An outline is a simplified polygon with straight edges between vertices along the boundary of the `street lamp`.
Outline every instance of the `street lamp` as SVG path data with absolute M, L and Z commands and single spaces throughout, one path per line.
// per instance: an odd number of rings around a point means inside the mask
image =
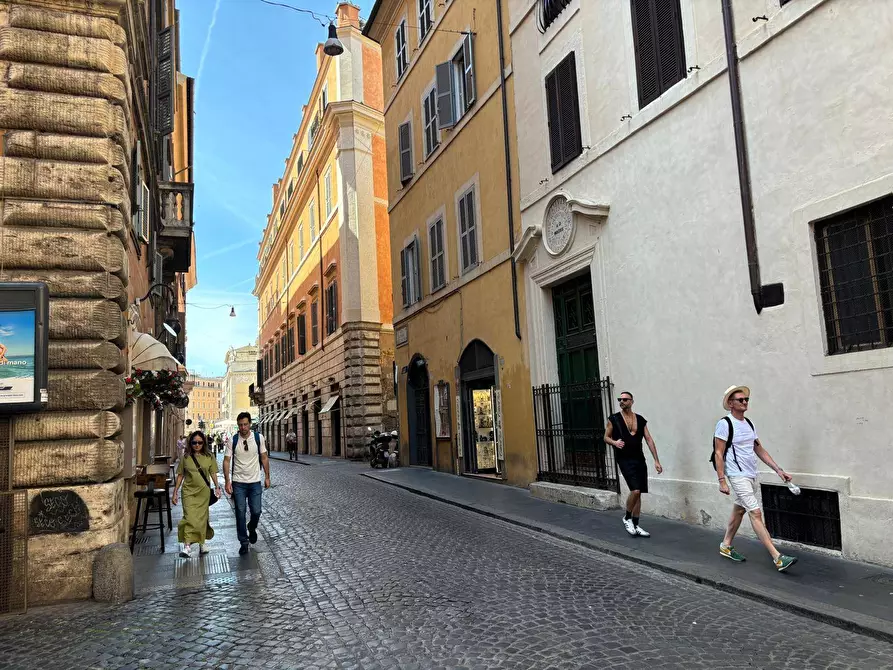
M 336 27 L 331 21 L 328 27 L 328 38 L 324 45 L 324 53 L 333 57 L 341 55 L 344 51 L 343 43 L 338 39 Z

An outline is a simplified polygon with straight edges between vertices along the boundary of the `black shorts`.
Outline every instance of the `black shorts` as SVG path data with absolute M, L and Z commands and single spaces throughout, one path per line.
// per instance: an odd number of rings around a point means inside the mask
M 617 461 L 619 469 L 631 491 L 639 491 L 643 493 L 648 493 L 648 478 L 647 465 L 645 460 L 621 460 Z

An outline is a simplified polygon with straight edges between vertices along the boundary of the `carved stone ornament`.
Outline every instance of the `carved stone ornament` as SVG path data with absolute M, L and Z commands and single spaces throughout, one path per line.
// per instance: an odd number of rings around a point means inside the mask
M 567 249 L 573 237 L 574 228 L 573 213 L 567 199 L 562 196 L 557 196 L 550 204 L 547 210 L 545 218 L 543 236 L 546 249 L 551 255 L 559 255 Z

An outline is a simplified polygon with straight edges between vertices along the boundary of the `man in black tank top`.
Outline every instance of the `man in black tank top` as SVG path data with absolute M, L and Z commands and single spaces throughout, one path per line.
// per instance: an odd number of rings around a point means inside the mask
M 652 454 L 657 474 L 663 473 L 654 441 L 648 429 L 646 419 L 632 411 L 634 401 L 632 393 L 623 391 L 618 399 L 621 411 L 610 416 L 606 429 L 604 439 L 605 443 L 614 447 L 615 458 L 619 468 L 630 490 L 623 522 L 625 528 L 631 536 L 647 537 L 651 535 L 639 526 L 639 518 L 641 506 L 641 493 L 648 493 L 648 473 L 642 443 L 644 438 Z

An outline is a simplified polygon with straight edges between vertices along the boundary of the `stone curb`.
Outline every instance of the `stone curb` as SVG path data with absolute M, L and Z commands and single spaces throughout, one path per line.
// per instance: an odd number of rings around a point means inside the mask
M 637 554 L 622 546 L 598 540 L 549 524 L 542 524 L 481 505 L 471 505 L 401 483 L 391 481 L 375 473 L 367 472 L 360 474 L 376 481 L 475 513 L 492 518 L 616 557 L 634 562 L 720 591 L 735 594 L 789 612 L 840 628 L 887 642 L 893 643 L 893 623 L 867 615 L 826 605 L 820 602 L 802 598 L 782 599 L 771 592 L 733 578 L 721 581 L 698 574 L 694 566 L 688 569 L 681 567 L 679 563 L 648 555 Z

